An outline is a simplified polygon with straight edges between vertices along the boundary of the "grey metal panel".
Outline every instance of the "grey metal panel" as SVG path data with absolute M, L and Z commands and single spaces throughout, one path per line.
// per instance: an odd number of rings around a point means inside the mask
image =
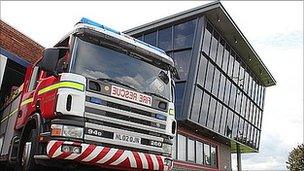
M 185 118 L 188 119 L 190 119 L 191 113 L 191 111 L 195 90 L 197 80 L 197 76 L 199 63 L 199 59 L 201 52 L 201 46 L 203 38 L 203 33 L 205 22 L 205 17 L 199 17 L 198 20 L 195 31 L 195 37 L 192 50 L 191 61 L 189 69 L 189 74 L 187 82 L 186 91 L 187 96 L 185 96 L 184 101 L 184 108 L 183 113 L 185 114 Z
M 86 101 L 85 106 L 98 109 L 105 111 L 116 113 L 120 114 L 121 115 L 132 117 L 139 119 L 143 119 L 148 121 L 162 124 L 166 124 L 167 122 L 165 121 L 150 117 L 138 114 L 125 111 L 109 107 L 95 104 L 87 102 Z
M 1 151 L 1 155 L 7 155 L 9 153 L 9 149 L 11 144 L 11 141 L 13 137 L 15 132 L 14 129 L 15 123 L 17 118 L 19 105 L 21 97 L 21 95 L 20 95 L 11 103 L 11 107 L 10 109 L 8 121 L 4 138 L 3 147 Z
M 114 118 L 110 118 L 110 117 L 103 116 L 96 114 L 85 112 L 85 117 L 90 119 L 94 119 L 104 121 L 111 122 L 109 123 L 117 124 L 121 125 L 128 126 L 135 128 L 142 128 L 148 130 L 149 130 L 162 134 L 166 134 L 166 132 L 165 130 L 153 127 L 144 125 L 131 122 Z

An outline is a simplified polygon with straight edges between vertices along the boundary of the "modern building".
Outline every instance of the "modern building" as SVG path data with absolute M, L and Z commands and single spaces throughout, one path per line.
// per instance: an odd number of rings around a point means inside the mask
M 231 170 L 231 153 L 250 153 L 259 151 L 264 104 L 265 94 L 265 88 L 276 84 L 275 80 L 258 55 L 224 8 L 221 3 L 217 1 L 170 16 L 133 28 L 124 32 L 134 37 L 165 50 L 167 54 L 173 58 L 179 70 L 181 79 L 176 81 L 176 118 L 178 122 L 178 134 L 175 145 L 175 170 Z
M 4 104 L 5 98 L 9 97 L 11 90 L 19 86 L 23 83 L 26 70 L 26 67 L 32 63 L 38 60 L 38 58 L 42 55 L 43 47 L 22 33 L 6 23 L 0 19 L 0 110 Z

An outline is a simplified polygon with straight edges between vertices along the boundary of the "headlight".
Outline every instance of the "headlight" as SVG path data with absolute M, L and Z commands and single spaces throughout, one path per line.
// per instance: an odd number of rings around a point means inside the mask
M 172 154 L 172 145 L 166 144 L 164 143 L 162 148 L 164 152 L 164 153 L 171 154 Z
M 53 124 L 52 126 L 51 124 L 51 135 L 56 136 L 62 136 L 76 138 L 83 138 L 83 128 L 79 127 L 64 125 Z

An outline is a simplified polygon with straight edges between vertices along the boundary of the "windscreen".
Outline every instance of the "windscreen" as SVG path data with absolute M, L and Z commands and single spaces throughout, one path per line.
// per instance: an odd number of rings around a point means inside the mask
M 170 76 L 169 71 L 165 69 L 159 67 L 154 64 L 150 63 L 135 55 L 131 55 L 129 52 L 118 48 L 114 48 L 103 44 L 98 43 L 92 43 L 76 38 L 75 58 L 74 63 L 72 68 L 72 72 L 83 75 L 83 76 L 99 80 L 106 80 L 115 83 L 122 83 L 118 86 L 124 85 L 137 91 L 144 93 L 161 97 L 167 100 L 171 100 L 170 95 L 170 83 L 163 79 L 164 73 L 167 78 L 171 77 Z

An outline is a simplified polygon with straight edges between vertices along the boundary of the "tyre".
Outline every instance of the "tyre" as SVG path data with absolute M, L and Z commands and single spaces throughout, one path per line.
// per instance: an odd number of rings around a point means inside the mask
M 37 145 L 38 145 L 38 143 L 36 139 L 37 135 L 37 130 L 33 129 L 30 132 L 29 136 L 27 137 L 22 138 L 22 140 L 19 148 L 19 152 L 17 166 L 15 170 L 22 171 L 33 171 L 38 170 L 38 167 L 36 166 L 34 157 Z

